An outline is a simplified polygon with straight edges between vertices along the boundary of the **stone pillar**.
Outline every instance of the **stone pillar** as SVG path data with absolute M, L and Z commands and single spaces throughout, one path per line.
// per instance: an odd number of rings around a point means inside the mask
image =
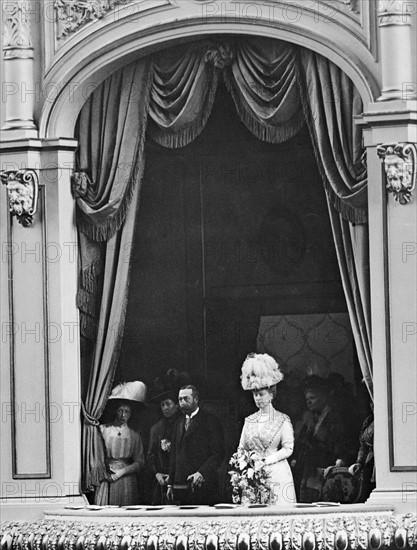
M 5 119 L 2 129 L 2 134 L 7 132 L 7 139 L 31 137 L 36 137 L 37 132 L 34 120 L 35 92 L 34 63 L 34 50 L 32 42 L 30 19 L 32 12 L 30 0 L 10 0 L 3 2 L 3 26 L 4 40 L 3 45 L 4 67 L 4 75 L 2 79 L 2 100 L 6 102 L 5 113 Z
M 416 448 L 417 414 L 417 195 L 415 185 L 416 167 L 415 148 L 417 140 L 417 114 L 415 102 L 409 103 L 405 110 L 403 102 L 396 102 L 372 104 L 359 122 L 363 127 L 367 150 L 371 276 L 372 330 L 373 367 L 375 402 L 375 438 L 376 490 L 372 493 L 369 502 L 394 504 L 396 512 L 415 511 L 417 503 L 417 453 Z
M 1 485 L 1 518 L 6 520 L 41 518 L 44 510 L 72 503 L 84 503 L 80 488 L 81 449 L 80 418 L 80 365 L 78 311 L 75 302 L 77 278 L 77 236 L 74 221 L 74 203 L 69 189 L 76 140 L 33 140 L 3 142 L 0 159 L 2 172 L 1 199 L 1 234 L 2 248 L 1 279 L 10 283 L 2 285 L 2 344 L 1 395 L 2 408 Z M 24 200 L 36 194 L 25 187 L 38 179 L 37 202 L 35 206 Z
M 409 100 L 417 98 L 416 82 L 413 77 L 412 62 L 411 23 L 412 13 L 410 9 L 412 4 L 407 0 L 379 0 L 378 7 L 378 21 L 380 36 L 380 41 L 382 73 L 382 93 L 378 101 L 396 100 L 395 99 Z

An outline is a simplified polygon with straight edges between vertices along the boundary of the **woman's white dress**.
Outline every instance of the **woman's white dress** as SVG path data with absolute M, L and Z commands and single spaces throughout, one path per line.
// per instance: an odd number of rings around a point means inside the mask
M 287 460 L 292 454 L 294 446 L 294 434 L 292 425 L 289 417 L 271 407 L 270 412 L 266 415 L 262 415 L 261 411 L 247 417 L 242 432 L 239 447 L 251 451 L 256 451 L 265 461 L 269 475 L 269 482 L 271 494 L 271 504 L 290 505 L 296 502 L 296 497 L 292 473 Z
M 107 460 L 106 460 L 109 470 L 115 472 L 133 463 L 137 463 L 137 471 L 144 465 L 144 452 L 142 442 L 139 434 L 127 426 L 118 427 L 113 425 L 101 425 L 100 430 L 102 434 L 106 449 Z M 138 496 L 137 472 L 135 472 L 124 476 L 113 482 L 105 480 L 102 481 L 95 495 L 95 504 L 104 505 L 125 505 L 138 504 L 139 494 Z

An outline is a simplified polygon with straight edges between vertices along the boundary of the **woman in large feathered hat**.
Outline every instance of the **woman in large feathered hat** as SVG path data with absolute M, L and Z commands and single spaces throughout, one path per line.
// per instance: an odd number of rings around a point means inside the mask
M 107 479 L 102 481 L 95 494 L 95 504 L 102 505 L 127 505 L 138 504 L 139 497 L 138 492 L 137 475 L 144 464 L 144 450 L 140 435 L 130 427 L 129 423 L 145 401 L 146 393 L 146 386 L 141 380 L 120 384 L 113 389 L 107 403 L 106 414 L 112 413 L 114 419 L 109 423 L 101 424 L 100 428 L 106 450 Z
M 292 425 L 289 417 L 273 407 L 272 402 L 276 394 L 276 386 L 284 378 L 275 359 L 267 354 L 250 353 L 242 365 L 241 378 L 242 389 L 252 392 L 254 401 L 259 410 L 255 413 L 246 418 L 240 439 L 239 448 L 248 451 L 253 451 L 262 464 L 266 469 L 268 475 L 269 497 L 269 504 L 290 505 L 296 502 L 295 492 L 292 474 L 287 459 L 292 455 L 294 444 L 294 435 Z

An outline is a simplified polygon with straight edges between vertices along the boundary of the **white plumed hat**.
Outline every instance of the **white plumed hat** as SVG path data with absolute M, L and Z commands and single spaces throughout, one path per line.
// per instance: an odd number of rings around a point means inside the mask
M 273 386 L 279 383 L 283 378 L 283 374 L 280 370 L 278 364 L 273 357 L 267 354 L 259 354 L 253 353 L 248 355 L 242 366 L 241 382 L 243 390 L 257 390 Z
M 111 394 L 108 399 L 111 400 L 127 400 L 142 403 L 145 401 L 146 395 L 146 386 L 143 382 L 139 381 L 133 381 L 131 382 L 121 383 L 112 390 Z

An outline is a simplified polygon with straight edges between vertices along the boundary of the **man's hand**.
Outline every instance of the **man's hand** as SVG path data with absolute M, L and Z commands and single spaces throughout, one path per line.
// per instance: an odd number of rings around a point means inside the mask
M 158 482 L 160 486 L 165 486 L 167 483 L 169 476 L 168 474 L 156 473 L 155 477 Z
M 334 466 L 331 465 L 324 469 L 323 475 L 325 479 L 326 478 Z
M 356 474 L 362 469 L 362 465 L 359 463 L 355 463 L 351 465 L 348 470 L 349 472 L 352 476 Z
M 200 487 L 204 481 L 204 479 L 201 473 L 199 472 L 197 472 L 193 474 L 189 476 L 188 475 L 187 482 L 191 482 L 191 486 L 192 488 L 196 487 Z
M 174 496 L 173 492 L 173 488 L 172 486 L 168 486 L 167 493 L 166 492 L 167 500 L 172 501 Z

